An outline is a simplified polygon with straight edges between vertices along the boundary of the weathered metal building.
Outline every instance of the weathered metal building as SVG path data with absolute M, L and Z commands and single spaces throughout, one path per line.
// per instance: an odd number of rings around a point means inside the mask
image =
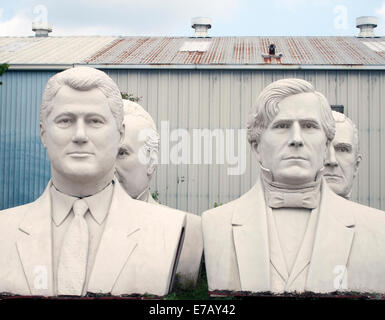
M 42 191 L 50 176 L 49 163 L 39 137 L 39 105 L 44 86 L 50 76 L 61 70 L 79 65 L 89 65 L 105 71 L 116 81 L 122 92 L 130 93 L 141 98 L 140 102 L 149 112 L 157 123 L 159 128 L 163 153 L 170 149 L 177 150 L 177 134 L 173 136 L 173 129 L 182 128 L 188 131 L 192 146 L 194 129 L 245 129 L 249 111 L 261 90 L 268 84 L 280 78 L 297 77 L 308 80 L 329 99 L 331 105 L 343 106 L 344 113 L 356 123 L 359 129 L 360 149 L 364 156 L 355 183 L 353 200 L 385 211 L 385 111 L 382 106 L 385 102 L 385 38 L 325 37 L 232 37 L 206 38 L 170 37 L 46 37 L 42 38 L 0 38 L 0 63 L 9 62 L 10 68 L 2 77 L 3 84 L 0 88 L 1 141 L 0 146 L 0 209 L 22 204 L 34 200 Z M 172 207 L 196 213 L 200 213 L 218 203 L 224 203 L 236 198 L 248 190 L 256 179 L 257 166 L 249 148 L 242 138 L 241 131 L 235 130 L 235 157 L 241 144 L 247 147 L 244 154 L 240 147 L 241 158 L 247 160 L 244 174 L 229 176 L 226 156 L 223 164 L 218 163 L 214 150 L 213 164 L 205 164 L 194 160 L 192 154 L 185 156 L 191 160 L 180 164 L 160 164 L 151 190 L 158 191 L 160 201 Z M 276 45 L 276 58 L 267 56 L 271 43 Z M 161 130 L 166 120 L 170 122 L 170 137 Z

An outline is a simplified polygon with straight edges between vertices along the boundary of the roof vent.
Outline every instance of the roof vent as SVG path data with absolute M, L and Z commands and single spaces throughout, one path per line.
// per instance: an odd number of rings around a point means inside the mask
M 40 21 L 38 22 L 33 22 L 32 25 L 32 31 L 34 31 L 36 37 L 48 37 L 48 33 L 52 32 L 52 25 L 46 22 L 47 23 L 40 22 Z
M 371 38 L 376 37 L 374 33 L 374 28 L 376 28 L 378 23 L 378 18 L 374 16 L 363 16 L 356 18 L 356 27 L 360 29 L 360 33 L 359 33 L 358 37 L 369 38 Z
M 195 29 L 194 37 L 209 37 L 208 34 L 208 29 L 212 28 L 211 27 L 211 19 L 206 17 L 194 17 L 196 18 L 192 18 L 191 23 L 192 28 Z

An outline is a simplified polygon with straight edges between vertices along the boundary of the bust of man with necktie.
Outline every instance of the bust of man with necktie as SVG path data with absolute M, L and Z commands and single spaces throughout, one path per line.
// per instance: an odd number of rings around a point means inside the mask
M 34 295 L 84 296 L 87 292 L 117 294 L 145 294 L 165 295 L 170 290 L 179 254 L 182 246 L 185 215 L 175 210 L 163 208 L 134 200 L 127 195 L 114 178 L 115 162 L 124 133 L 122 100 L 118 86 L 103 72 L 89 67 L 77 67 L 58 73 L 49 80 L 43 94 L 40 112 L 40 136 L 50 158 L 52 177 L 43 195 L 33 203 L 0 212 L 0 253 L 0 292 Z
M 240 198 L 222 206 L 205 212 L 202 217 L 206 266 L 210 291 L 223 290 L 260 292 L 269 291 L 276 293 L 309 291 L 322 293 L 348 289 L 358 291 L 385 291 L 385 263 L 384 244 L 379 249 L 377 244 L 384 240 L 385 212 L 358 205 L 339 197 L 332 192 L 323 178 L 324 164 L 328 148 L 335 135 L 335 124 L 329 103 L 323 95 L 315 90 L 311 84 L 301 79 L 283 79 L 268 85 L 259 96 L 248 123 L 248 140 L 257 157 L 260 174 L 254 187 Z

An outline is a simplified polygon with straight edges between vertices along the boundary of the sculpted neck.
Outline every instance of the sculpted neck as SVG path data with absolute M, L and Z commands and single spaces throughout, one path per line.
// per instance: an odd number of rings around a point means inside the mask
M 350 188 L 349 192 L 347 194 L 343 195 L 344 198 L 348 200 L 351 200 L 352 192 L 352 188 Z
M 321 168 L 317 173 L 313 181 L 303 184 L 288 184 L 282 183 L 275 181 L 272 172 L 268 169 L 264 167 L 260 164 L 261 176 L 263 183 L 271 188 L 283 191 L 290 192 L 302 192 L 308 190 L 314 189 L 318 189 L 320 185 L 322 176 L 323 175 L 324 167 Z
M 149 187 L 147 187 L 134 199 L 143 201 L 147 202 L 148 201 L 149 193 Z
M 64 176 L 58 172 L 52 169 L 52 181 L 57 190 L 63 193 L 71 196 L 80 197 L 84 197 L 92 195 L 97 193 L 104 189 L 113 180 L 114 174 L 114 169 L 113 169 L 105 175 L 101 177 L 92 178 L 86 177 L 72 177 Z

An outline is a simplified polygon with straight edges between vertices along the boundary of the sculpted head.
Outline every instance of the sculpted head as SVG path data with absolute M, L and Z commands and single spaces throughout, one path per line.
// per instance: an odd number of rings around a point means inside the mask
M 353 182 L 358 170 L 358 169 L 362 156 L 359 152 L 358 130 L 354 123 L 347 117 L 343 114 L 333 111 L 333 115 L 336 125 L 336 133 L 334 138 L 328 149 L 327 157 L 325 163 L 325 170 L 324 174 L 325 178 L 332 190 L 342 197 L 350 198 L 353 186 Z
M 137 103 L 128 100 L 124 100 L 124 114 L 125 134 L 124 139 L 120 147 L 116 163 L 116 172 L 119 180 L 128 194 L 135 198 L 141 195 L 148 187 L 151 179 L 155 171 L 158 157 L 160 136 L 157 132 L 156 126 L 151 116 Z
M 53 183 L 58 189 L 66 193 L 79 196 L 92 194 L 102 189 L 113 177 L 115 162 L 121 140 L 124 134 L 122 102 L 120 92 L 116 84 L 104 72 L 88 67 L 75 67 L 59 73 L 49 79 L 43 94 L 40 112 L 40 133 L 42 142 L 47 150 L 50 159 Z
M 262 167 L 270 171 L 273 181 L 287 185 L 298 186 L 314 181 L 322 168 L 328 147 L 335 134 L 335 126 L 330 106 L 327 100 L 321 93 L 317 92 L 309 82 L 301 79 L 284 79 L 273 82 L 264 89 L 259 96 L 248 122 L 247 129 L 248 140 L 255 152 Z

